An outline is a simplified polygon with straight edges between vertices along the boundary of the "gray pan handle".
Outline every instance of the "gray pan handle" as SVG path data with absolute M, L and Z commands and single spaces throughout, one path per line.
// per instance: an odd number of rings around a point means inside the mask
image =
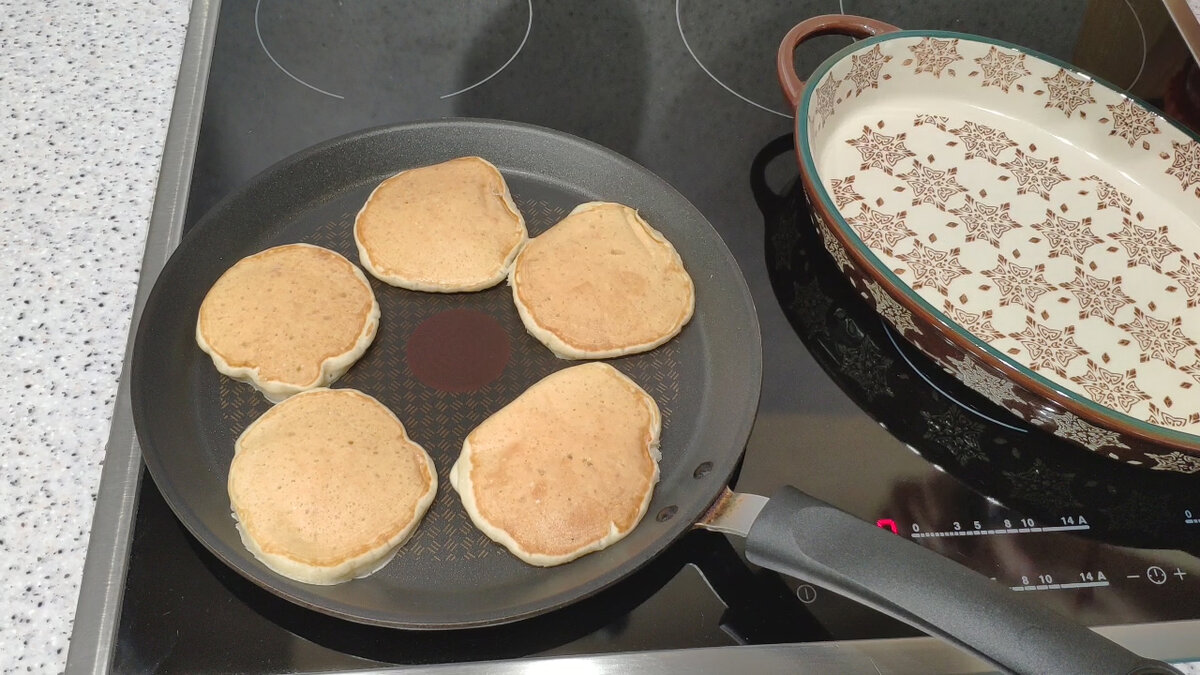
M 750 562 L 796 577 L 806 579 L 892 616 L 930 634 L 941 637 L 1008 670 L 1023 673 L 1150 674 L 1179 672 L 1166 664 L 1139 656 L 1085 627 L 949 559 L 841 511 L 794 488 L 784 487 L 767 502 L 748 533 L 745 551 Z

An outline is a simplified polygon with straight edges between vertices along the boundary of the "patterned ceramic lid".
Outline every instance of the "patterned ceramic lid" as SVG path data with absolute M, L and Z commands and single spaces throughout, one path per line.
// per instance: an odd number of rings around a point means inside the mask
M 879 285 L 878 309 L 910 338 L 931 324 L 994 370 L 1093 424 L 1184 448 L 1200 448 L 1200 152 L 1200 141 L 1139 102 L 1061 62 L 1003 43 L 958 33 L 896 32 L 863 40 L 828 60 L 810 79 L 797 119 L 802 162 L 816 187 L 812 198 L 830 214 L 846 250 L 830 249 L 848 271 L 856 257 Z M 1081 429 L 1081 443 L 1095 449 L 1124 444 L 1114 436 L 1106 440 Z M 973 385 L 985 389 L 994 378 L 976 377 Z M 963 368 L 959 379 L 971 380 L 971 368 Z

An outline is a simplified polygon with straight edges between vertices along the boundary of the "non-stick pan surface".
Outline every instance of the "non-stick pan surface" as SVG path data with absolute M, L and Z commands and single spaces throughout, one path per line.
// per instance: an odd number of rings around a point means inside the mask
M 195 537 L 224 562 L 254 582 L 298 604 L 355 621 L 405 628 L 457 628 L 501 623 L 543 613 L 599 591 L 643 565 L 688 529 L 712 502 L 732 472 L 747 439 L 757 405 L 761 375 L 760 335 L 751 296 L 733 258 L 711 225 L 683 196 L 644 168 L 600 146 L 561 133 L 522 124 L 481 120 L 443 120 L 370 130 L 331 141 L 278 163 L 214 208 L 187 234 L 156 282 L 139 323 L 132 366 L 132 400 L 137 433 L 147 467 L 174 512 Z M 696 315 L 678 337 L 653 352 L 609 361 L 656 397 L 663 412 L 661 479 L 645 519 L 627 538 L 610 548 L 556 568 L 534 568 L 519 561 L 474 529 L 446 477 L 468 431 L 543 376 L 573 363 L 558 359 L 524 331 L 506 284 L 478 293 L 441 295 L 403 291 L 371 280 L 383 312 L 378 337 L 364 357 L 334 386 L 360 388 L 391 408 L 434 459 L 439 473 L 439 495 L 414 536 L 389 565 L 370 577 L 334 586 L 310 586 L 278 576 L 257 562 L 242 546 L 231 515 L 225 483 L 236 437 L 270 405 L 250 386 L 221 377 L 193 339 L 197 312 L 206 291 L 227 268 L 241 258 L 274 245 L 303 241 L 329 247 L 358 262 L 351 231 L 354 215 L 375 184 L 398 171 L 465 155 L 483 155 L 502 171 L 534 237 L 583 201 L 606 200 L 630 204 L 675 244 L 696 285 Z M 463 363 L 479 364 L 477 371 L 463 371 Z

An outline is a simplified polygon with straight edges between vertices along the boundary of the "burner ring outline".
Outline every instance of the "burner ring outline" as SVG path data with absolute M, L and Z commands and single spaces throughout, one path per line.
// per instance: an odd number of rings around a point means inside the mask
M 262 0 L 256 0 L 254 15 L 254 21 L 255 31 L 260 47 L 274 65 L 283 73 L 300 84 L 324 95 L 344 101 L 345 96 L 322 89 L 300 78 L 285 68 L 272 54 L 266 45 L 261 33 L 259 16 Z M 528 16 L 527 24 L 523 38 L 511 56 L 500 67 L 490 74 L 477 82 L 456 91 L 439 96 L 440 99 L 447 99 L 462 94 L 483 84 L 496 76 L 513 62 L 524 47 L 531 32 L 533 21 L 533 5 L 532 0 L 527 0 Z
M 533 21 L 533 7 L 532 0 L 527 0 L 528 12 L 528 21 L 524 35 L 518 47 L 505 63 L 500 66 L 497 70 L 481 80 L 457 91 L 440 96 L 439 99 L 447 99 L 459 95 L 477 87 L 485 83 L 496 76 L 513 62 L 525 45 L 531 32 Z
M 259 17 L 262 0 L 256 0 L 254 15 L 254 21 L 255 31 L 259 44 L 263 51 L 275 66 L 285 74 L 297 82 L 311 89 L 327 96 L 341 100 L 344 100 L 345 96 L 324 90 L 303 80 L 290 72 L 279 63 L 271 53 L 265 44 L 261 34 Z
M 682 25 L 681 14 L 681 8 L 682 0 L 675 0 L 675 12 L 678 31 L 684 45 L 689 54 L 698 66 L 715 82 L 724 89 L 738 98 L 762 110 L 787 119 L 792 119 L 793 115 L 780 112 L 757 102 L 741 94 L 723 82 L 705 66 L 695 53 L 688 42 Z
M 898 343 L 892 328 L 884 319 L 880 318 L 885 333 L 888 337 L 896 351 L 911 369 L 917 375 L 941 395 L 967 412 L 986 421 L 1017 432 L 1028 433 L 1028 429 L 1015 426 L 987 415 L 966 404 L 937 385 L 919 368 L 914 364 Z

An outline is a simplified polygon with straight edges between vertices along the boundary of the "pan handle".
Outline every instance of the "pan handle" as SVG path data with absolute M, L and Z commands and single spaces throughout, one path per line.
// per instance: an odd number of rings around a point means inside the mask
M 859 39 L 876 35 L 898 31 L 898 27 L 873 19 L 853 15 L 831 14 L 812 17 L 795 26 L 784 36 L 777 53 L 777 73 L 780 84 L 792 110 L 796 110 L 800 102 L 806 82 L 800 78 L 796 72 L 792 54 L 799 45 L 810 38 L 830 34 L 845 35 Z
M 930 634 L 939 636 L 1004 668 L 1022 673 L 1123 673 L 1143 675 L 1178 672 L 1169 666 L 1137 655 L 1085 627 L 942 556 L 826 504 L 791 487 L 784 487 L 767 502 L 748 533 L 745 552 L 751 562 L 789 575 L 809 580 L 906 622 Z

